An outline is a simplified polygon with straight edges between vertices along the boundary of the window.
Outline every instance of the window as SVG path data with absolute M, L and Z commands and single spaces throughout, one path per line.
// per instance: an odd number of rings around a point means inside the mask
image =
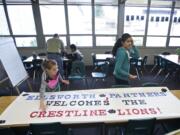
M 39 0 L 39 3 L 42 4 L 63 4 L 64 2 L 64 0 Z
M 63 42 L 65 47 L 66 45 L 67 47 L 66 37 L 64 36 L 60 36 L 60 38 Z M 48 38 L 49 39 L 53 37 L 51 35 L 51 37 L 47 36 L 48 37 L 45 37 L 47 43 Z
M 66 28 L 65 19 L 64 6 L 59 5 L 61 6 L 47 5 L 49 6 L 42 5 L 44 6 L 40 6 L 42 22 L 44 34 L 52 34 L 56 33 L 61 34 L 66 34 Z
M 95 4 L 109 5 L 118 5 L 118 0 L 95 0 Z
M 115 37 L 108 36 L 104 37 L 106 36 L 103 37 L 99 36 L 100 37 L 96 37 L 96 45 L 99 46 L 113 46 L 114 45 L 116 41 L 116 37 L 114 36 Z
M 67 3 L 70 4 L 91 4 L 91 0 L 67 0 Z
M 175 9 L 173 16 L 172 24 L 171 29 L 171 35 L 174 36 L 180 36 L 180 30 L 179 32 L 180 28 L 180 9 Z
M 69 20 L 70 34 L 92 34 L 92 19 L 91 6 L 76 6 L 72 5 L 74 6 L 68 6 Z
M 137 46 L 143 46 L 143 37 L 133 37 L 134 45 Z
M 10 19 L 13 32 L 14 35 L 35 35 L 36 33 L 36 31 L 34 21 L 32 10 L 32 9 L 31 5 L 8 5 L 7 8 L 8 6 L 8 11 Z
M 29 3 L 30 5 L 31 1 L 32 0 L 6 0 L 6 3 L 11 3 L 16 4 L 20 3 L 21 4 L 28 4 Z
M 17 47 L 37 47 L 37 42 L 35 37 L 16 37 L 15 39 Z
M 176 1 L 175 7 L 178 8 L 176 7 L 180 7 L 180 1 Z
M 146 15 L 147 8 L 145 7 L 125 7 L 125 12 L 124 27 L 124 31 L 125 33 L 129 33 L 133 35 L 144 35 L 145 31 Z
M 172 37 L 171 36 L 169 45 L 170 47 L 173 46 L 180 47 L 180 37 L 176 38 L 178 37 L 174 38 L 176 37 Z
M 150 8 L 149 22 L 148 29 L 148 35 L 167 35 L 168 33 L 169 19 L 170 21 L 169 17 L 170 19 L 171 9 L 169 8 Z
M 170 0 L 151 0 L 151 6 L 156 7 L 170 7 L 171 9 L 172 5 L 172 1 Z
M 146 46 L 149 47 L 165 47 L 166 45 L 166 39 L 168 38 L 164 37 L 147 37 L 147 39 Z
M 0 21 L 1 19 L 0 24 L 0 35 L 9 35 L 9 31 L 6 18 L 5 16 L 4 9 L 2 5 L 0 5 Z
M 70 39 L 71 44 L 74 44 L 78 46 L 87 47 L 92 46 L 92 36 L 71 36 Z
M 117 18 L 118 16 L 117 11 L 118 13 L 117 8 L 117 6 L 95 6 L 95 33 L 98 34 L 116 34 L 117 32 Z
M 126 5 L 131 6 L 147 6 L 148 0 L 127 0 L 126 3 Z

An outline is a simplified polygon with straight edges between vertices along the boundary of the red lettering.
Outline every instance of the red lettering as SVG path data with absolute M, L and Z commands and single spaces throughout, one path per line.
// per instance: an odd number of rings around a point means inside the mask
M 55 117 L 56 115 L 56 111 L 49 111 L 47 118 L 48 117 Z
M 162 113 L 159 107 L 157 107 L 157 111 L 158 110 L 160 114 Z
M 56 117 L 62 117 L 63 115 L 63 111 L 57 111 Z
M 38 118 L 39 117 L 46 117 L 45 114 L 46 116 L 46 111 L 43 111 L 39 112 Z
M 130 109 L 126 109 L 127 113 L 127 115 L 131 115 Z
M 38 112 L 32 112 L 30 115 L 31 118 L 33 118 L 37 117 Z
M 140 109 L 142 115 L 149 114 L 148 110 L 146 109 L 148 108 L 143 108 L 145 109 Z
M 125 112 L 120 109 L 116 110 L 118 111 L 118 115 L 125 115 Z
M 78 110 L 75 110 L 75 112 L 74 116 L 81 116 L 81 112 L 80 114 Z
M 151 114 L 157 114 L 157 111 L 153 108 L 149 108 L 150 115 Z
M 97 116 L 97 110 L 90 110 L 90 116 Z
M 88 110 L 83 110 L 83 116 L 88 116 L 87 111 Z
M 107 115 L 106 112 L 106 110 L 99 110 L 99 115 L 101 116 L 103 116 Z
M 66 117 L 70 117 L 73 112 L 72 110 L 67 110 L 69 111 L 65 111 Z
M 138 115 L 140 113 L 138 109 L 132 109 L 132 113 Z

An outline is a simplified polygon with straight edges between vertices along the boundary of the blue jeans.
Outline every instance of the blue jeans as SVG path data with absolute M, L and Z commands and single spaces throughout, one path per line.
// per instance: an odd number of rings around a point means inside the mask
M 63 77 L 64 73 L 63 64 L 63 62 L 61 54 L 55 53 L 48 53 L 48 59 L 51 59 L 56 61 L 58 66 L 59 71 L 62 77 Z

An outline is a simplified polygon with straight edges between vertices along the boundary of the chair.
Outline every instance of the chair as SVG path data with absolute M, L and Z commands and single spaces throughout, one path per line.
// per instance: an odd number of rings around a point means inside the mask
M 72 66 L 70 76 L 69 74 L 68 78 L 70 81 L 79 80 L 84 80 L 86 84 L 87 89 L 88 87 L 88 85 L 87 80 L 85 67 L 84 62 L 80 61 L 74 61 L 73 63 L 72 61 Z
M 143 75 L 143 70 L 146 70 L 145 65 L 146 67 L 148 56 L 143 56 L 145 57 L 141 60 L 132 58 L 134 59 L 130 60 L 131 64 L 133 60 L 134 64 L 135 62 L 134 66 L 135 65 L 137 76 L 140 81 L 140 77 L 139 72 L 141 72 L 142 77 Z
M 144 119 L 140 120 L 142 119 L 136 120 L 130 120 L 129 119 L 128 124 L 125 131 L 125 135 L 152 135 L 153 133 L 153 131 L 155 124 L 156 119 L 154 118 L 150 119 Z
M 172 53 L 168 52 L 164 52 L 160 54 L 164 55 L 170 55 Z
M 174 119 L 176 120 L 172 120 L 167 122 L 162 122 L 161 124 L 165 132 L 171 132 L 175 130 L 180 129 L 180 123 L 179 125 L 180 120 L 178 119 Z M 175 135 L 176 135 L 176 134 L 175 133 Z
M 48 55 L 45 53 L 39 53 L 38 56 L 43 56 L 41 57 L 46 56 Z
M 154 65 L 150 72 L 152 73 L 158 66 L 159 68 L 160 63 L 159 56 L 154 56 Z
M 129 85 L 112 85 L 111 88 L 129 88 L 131 86 Z
M 27 56 L 21 56 L 21 60 L 24 61 L 26 58 L 27 60 Z
M 178 129 L 167 133 L 166 135 L 180 135 L 180 129 Z
M 37 71 L 41 70 L 41 65 L 43 61 L 42 59 L 34 59 L 32 60 L 33 70 L 33 79 L 34 81 L 37 73 Z
M 158 56 L 158 61 L 159 63 L 158 64 L 160 69 L 159 70 L 155 76 L 154 77 L 155 80 L 161 73 L 161 72 L 165 70 L 167 65 L 167 61 L 162 58 Z
M 101 66 L 101 71 L 96 72 L 92 72 L 91 74 L 93 79 L 92 85 L 94 89 L 95 86 L 97 81 L 100 80 L 105 81 L 106 77 L 108 76 L 109 70 L 109 63 L 107 62 L 105 62 L 105 64 Z
M 162 85 L 172 74 L 173 76 L 173 73 L 176 74 L 178 74 L 178 71 L 180 68 L 174 64 L 167 62 L 166 65 L 165 71 L 167 72 L 164 78 L 161 82 Z
M 156 87 L 160 85 L 157 83 L 149 82 L 145 82 L 147 83 L 143 83 L 142 86 L 145 87 Z
M 23 64 L 25 68 L 29 75 L 30 75 L 33 70 L 33 64 L 30 62 L 23 62 Z
M 138 63 L 142 61 L 139 61 L 139 60 L 135 58 L 131 58 L 130 61 L 130 65 L 135 67 L 136 73 L 139 80 L 140 80 L 140 78 L 138 68 Z
M 103 54 L 112 54 L 112 51 L 107 51 Z
M 96 58 L 95 54 L 93 53 L 91 54 L 93 63 L 94 69 L 95 70 L 99 68 L 106 63 L 104 62 L 106 61 L 97 61 Z
M 15 133 L 11 130 L 13 129 L 7 128 L 0 128 L 0 135 L 15 135 Z
M 68 132 L 66 128 L 61 125 L 61 124 L 57 122 L 58 123 L 48 123 L 34 124 L 30 124 L 29 128 L 31 133 L 33 134 L 31 135 L 67 135 L 67 131 Z

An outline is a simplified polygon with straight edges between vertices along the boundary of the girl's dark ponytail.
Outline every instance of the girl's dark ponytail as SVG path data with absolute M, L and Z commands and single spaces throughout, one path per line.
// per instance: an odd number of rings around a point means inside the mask
M 118 39 L 114 45 L 113 50 L 112 48 L 112 52 L 113 56 L 117 56 L 116 55 L 118 48 L 122 47 L 124 45 L 122 43 L 126 41 L 127 39 L 132 37 L 130 34 L 126 33 L 125 33 L 121 36 L 122 37 Z

